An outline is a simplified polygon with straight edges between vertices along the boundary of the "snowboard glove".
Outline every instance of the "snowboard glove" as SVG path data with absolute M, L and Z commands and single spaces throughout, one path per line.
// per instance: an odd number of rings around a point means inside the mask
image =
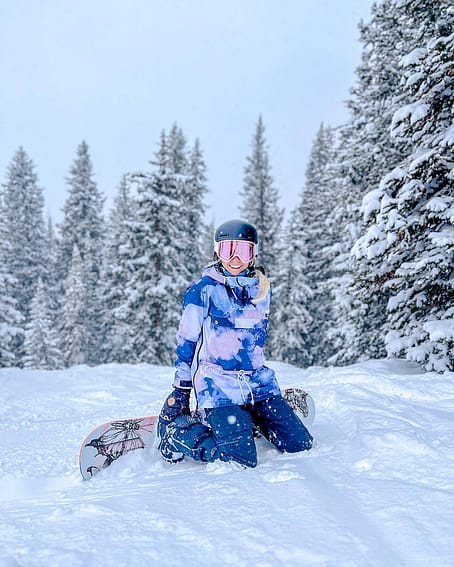
M 161 411 L 160 418 L 166 421 L 174 421 L 179 415 L 190 415 L 190 407 L 189 403 L 191 390 L 188 390 L 179 388 L 175 388 L 167 398 Z

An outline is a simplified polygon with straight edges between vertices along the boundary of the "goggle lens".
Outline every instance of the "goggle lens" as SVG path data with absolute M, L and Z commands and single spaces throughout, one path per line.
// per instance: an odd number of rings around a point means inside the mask
M 255 244 L 251 242 L 239 240 L 238 241 L 232 240 L 223 240 L 217 243 L 217 254 L 222 261 L 230 261 L 233 257 L 238 256 L 243 263 L 248 263 L 255 257 Z

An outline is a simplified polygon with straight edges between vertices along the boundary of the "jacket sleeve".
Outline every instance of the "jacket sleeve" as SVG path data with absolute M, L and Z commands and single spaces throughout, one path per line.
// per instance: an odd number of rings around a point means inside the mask
M 174 387 L 188 389 L 192 389 L 192 376 L 191 369 L 196 353 L 196 349 L 198 342 L 201 337 L 203 323 L 208 314 L 207 286 L 204 286 L 201 280 L 188 288 L 183 299 L 183 307 L 182 314 L 177 335 L 177 345 L 176 349 L 177 359 L 175 365 Z

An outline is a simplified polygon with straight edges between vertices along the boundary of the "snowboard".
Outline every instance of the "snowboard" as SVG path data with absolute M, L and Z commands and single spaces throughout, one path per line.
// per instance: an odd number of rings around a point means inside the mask
M 90 479 L 102 470 L 106 468 L 123 455 L 131 451 L 154 446 L 156 439 L 156 428 L 159 416 L 155 415 L 111 421 L 96 427 L 83 441 L 80 449 L 79 464 L 82 477 L 86 480 Z M 315 418 L 315 406 L 313 398 L 303 389 L 296 387 L 291 387 L 283 389 L 282 394 L 302 422 L 307 426 L 311 425 Z

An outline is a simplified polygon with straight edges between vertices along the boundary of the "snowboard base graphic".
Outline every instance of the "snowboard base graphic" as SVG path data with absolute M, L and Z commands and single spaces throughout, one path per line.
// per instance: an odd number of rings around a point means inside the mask
M 79 458 L 79 465 L 82 476 L 86 481 L 109 466 L 120 457 L 126 453 L 135 450 L 153 446 L 156 438 L 156 426 L 159 416 L 147 416 L 143 417 L 111 421 L 103 424 L 94 429 L 84 440 L 81 446 Z M 311 425 L 315 418 L 315 406 L 313 398 L 301 388 L 291 387 L 283 390 L 282 394 L 297 415 L 306 426 Z

